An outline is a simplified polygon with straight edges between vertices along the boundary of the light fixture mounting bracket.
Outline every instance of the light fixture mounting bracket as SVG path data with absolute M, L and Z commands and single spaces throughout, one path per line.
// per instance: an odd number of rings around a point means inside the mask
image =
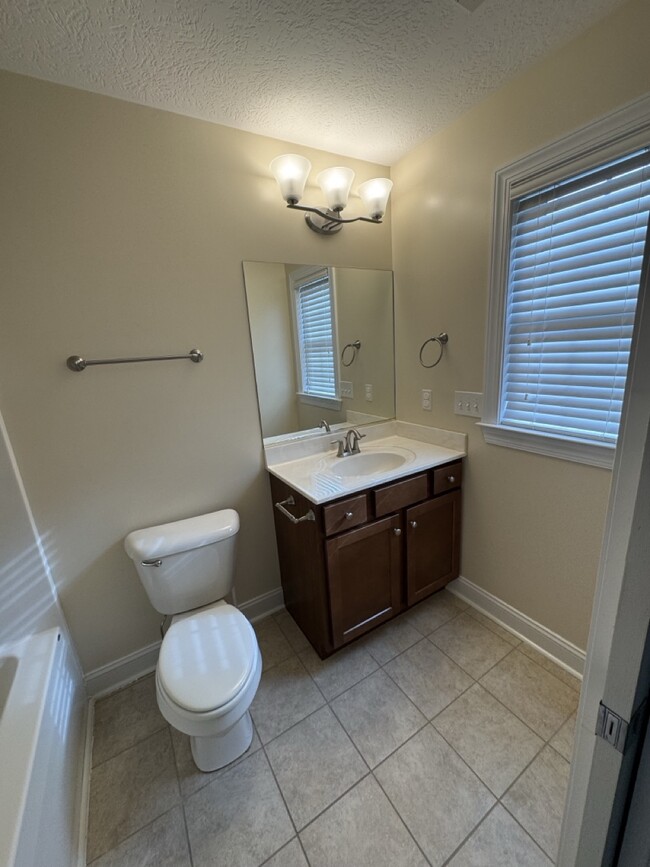
M 343 224 L 361 221 L 378 224 L 383 222 L 381 218 L 367 217 L 341 218 L 340 212 L 324 208 L 323 209 L 305 206 L 300 205 L 289 201 L 287 205 L 288 209 L 301 210 L 305 212 L 305 221 L 309 228 L 319 234 L 328 235 L 332 235 L 340 231 Z

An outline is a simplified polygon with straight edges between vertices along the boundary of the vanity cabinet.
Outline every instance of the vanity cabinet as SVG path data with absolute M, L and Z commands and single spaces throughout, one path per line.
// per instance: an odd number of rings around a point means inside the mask
M 320 505 L 315 505 L 285 482 L 271 474 L 271 486 L 282 583 L 286 607 L 321 657 L 325 657 L 441 588 L 459 574 L 460 546 L 462 461 L 456 461 Z

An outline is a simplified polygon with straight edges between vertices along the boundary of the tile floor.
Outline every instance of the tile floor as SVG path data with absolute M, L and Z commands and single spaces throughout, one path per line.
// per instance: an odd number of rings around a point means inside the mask
M 204 867 L 208 865 L 288 867 L 409 867 L 413 865 L 464 867 L 549 867 L 556 854 L 571 753 L 580 682 L 484 616 L 444 590 L 327 661 L 320 660 L 286 611 L 255 624 L 264 662 L 263 678 L 251 709 L 256 731 L 249 752 L 230 767 L 204 775 L 192 763 L 188 739 L 168 726 L 157 710 L 153 679 L 149 676 L 96 703 L 87 860 L 95 867 Z

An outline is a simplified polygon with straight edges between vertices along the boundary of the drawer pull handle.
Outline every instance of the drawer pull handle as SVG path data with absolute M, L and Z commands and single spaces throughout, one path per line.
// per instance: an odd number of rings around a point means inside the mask
M 353 512 L 351 511 L 346 511 L 345 514 L 345 519 L 349 520 L 353 518 Z
M 399 528 L 395 528 L 394 527 L 393 532 L 395 536 L 400 536 L 402 532 L 403 531 Z
M 447 481 L 451 484 L 455 483 L 456 479 L 455 476 L 451 475 L 447 477 Z
M 411 527 L 414 529 L 416 529 L 418 525 L 417 526 L 417 521 L 413 520 L 409 522 Z
M 275 507 L 286 517 L 293 523 L 297 524 L 304 521 L 315 521 L 315 516 L 313 510 L 310 509 L 306 514 L 298 518 L 291 514 L 284 506 L 295 506 L 295 500 L 293 496 L 291 496 L 283 501 L 275 503 Z

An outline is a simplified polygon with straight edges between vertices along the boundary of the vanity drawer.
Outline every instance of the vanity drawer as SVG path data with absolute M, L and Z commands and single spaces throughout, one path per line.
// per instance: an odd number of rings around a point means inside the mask
M 428 494 L 428 478 L 426 472 L 416 476 L 378 488 L 373 492 L 376 517 L 380 517 L 411 505 L 427 498 Z
M 456 488 L 460 487 L 462 480 L 462 462 L 461 461 L 438 468 L 433 471 L 433 495 L 437 495 Z
M 366 494 L 362 494 L 323 507 L 323 515 L 325 534 L 329 536 L 352 528 L 364 523 L 368 520 L 368 510 Z

